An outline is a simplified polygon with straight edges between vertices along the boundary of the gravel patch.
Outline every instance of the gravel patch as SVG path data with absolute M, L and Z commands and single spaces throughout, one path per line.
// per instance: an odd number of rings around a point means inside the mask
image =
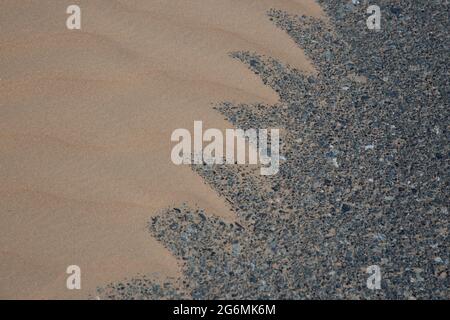
M 284 159 L 276 176 L 260 176 L 254 169 L 241 166 L 193 166 L 194 170 L 222 196 L 229 201 L 237 215 L 237 223 L 230 224 L 201 211 L 186 207 L 170 209 L 149 221 L 149 231 L 184 263 L 183 278 L 164 287 L 138 277 L 127 283 L 109 285 L 105 298 L 281 299 L 450 299 L 448 270 L 449 258 L 449 189 L 449 51 L 449 5 L 447 1 L 376 1 L 382 12 L 381 30 L 377 32 L 366 29 L 368 1 L 318 1 L 330 17 L 328 22 L 271 9 L 268 16 L 274 24 L 287 32 L 311 59 L 317 70 L 316 75 L 305 75 L 280 61 L 249 52 L 235 52 L 230 56 L 243 62 L 280 95 L 280 103 L 272 106 L 220 104 L 217 108 L 231 123 L 243 129 L 273 127 L 282 129 L 281 153 Z M 382 275 L 381 290 L 368 290 L 366 268 L 371 265 L 380 265 Z

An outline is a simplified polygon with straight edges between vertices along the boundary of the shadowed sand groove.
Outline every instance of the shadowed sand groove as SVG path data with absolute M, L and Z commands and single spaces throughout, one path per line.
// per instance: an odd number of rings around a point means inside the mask
M 230 201 L 238 217 L 236 223 L 228 223 L 187 206 L 174 208 L 152 218 L 149 224 L 150 233 L 175 255 L 184 261 L 182 278 L 177 282 L 167 282 L 167 290 L 151 282 L 137 278 L 128 283 L 112 284 L 100 290 L 102 298 L 163 298 L 188 297 L 196 299 L 240 298 L 245 299 L 365 298 L 414 299 L 448 299 L 448 266 L 449 262 L 448 211 L 449 69 L 448 2 L 378 0 L 384 16 L 381 32 L 373 33 L 365 28 L 365 7 L 339 1 L 320 1 L 330 18 L 330 25 L 314 18 L 297 16 L 278 10 L 270 10 L 269 17 L 276 25 L 287 32 L 310 57 L 317 68 L 317 76 L 306 75 L 265 54 L 242 51 L 233 54 L 259 76 L 281 96 L 278 104 L 221 104 L 216 108 L 238 127 L 264 127 L 272 125 L 285 129 L 281 152 L 286 158 L 277 176 L 265 177 L 254 174 L 250 168 L 222 166 L 199 166 L 193 167 L 217 192 Z M 382 269 L 382 290 L 372 291 L 366 288 L 366 268 L 374 263 Z
M 170 134 L 176 128 L 191 128 L 194 120 L 203 120 L 205 126 L 223 129 L 232 125 L 213 109 L 211 104 L 223 101 L 272 104 L 278 102 L 278 95 L 242 64 L 229 57 L 229 52 L 246 49 L 276 57 L 306 72 L 314 72 L 311 63 L 288 35 L 266 19 L 265 12 L 274 6 L 294 13 L 321 16 L 321 8 L 312 1 L 271 0 L 231 1 L 132 1 L 100 0 L 90 1 L 55 0 L 30 1 L 2 0 L 0 14 L 0 178 L 0 212 L 2 221 L 0 229 L 0 298 L 86 298 L 98 286 L 136 274 L 146 274 L 153 279 L 180 278 L 180 261 L 149 234 L 146 227 L 149 216 L 169 207 L 180 206 L 184 203 L 230 222 L 235 219 L 231 206 L 188 167 L 175 167 L 170 160 Z M 67 5 L 78 3 L 82 11 L 82 31 L 68 31 L 65 26 Z M 68 291 L 65 287 L 67 265 L 78 264 L 82 271 L 82 291 Z

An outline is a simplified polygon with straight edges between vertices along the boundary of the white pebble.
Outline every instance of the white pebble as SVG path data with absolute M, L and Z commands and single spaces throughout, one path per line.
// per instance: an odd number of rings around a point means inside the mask
M 337 168 L 339 167 L 337 160 L 337 158 L 333 158 L 332 161 L 333 165 Z

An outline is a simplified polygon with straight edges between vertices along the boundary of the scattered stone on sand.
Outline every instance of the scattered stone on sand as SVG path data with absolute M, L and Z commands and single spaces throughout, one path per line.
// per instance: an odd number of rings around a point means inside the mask
M 383 15 L 381 31 L 375 32 L 366 28 L 366 7 L 357 1 L 321 0 L 321 4 L 331 19 L 327 22 L 272 9 L 268 14 L 275 25 L 286 31 L 307 54 L 317 68 L 317 75 L 307 75 L 271 58 L 248 52 L 235 52 L 230 55 L 243 62 L 280 95 L 280 102 L 274 106 L 221 104 L 216 107 L 232 124 L 244 129 L 273 127 L 285 129 L 280 152 L 286 158 L 276 176 L 260 176 L 256 170 L 241 166 L 193 166 L 194 170 L 221 195 L 231 201 L 239 223 L 230 224 L 188 207 L 167 210 L 149 223 L 149 232 L 184 263 L 182 279 L 166 288 L 138 278 L 124 284 L 113 284 L 108 287 L 106 298 L 123 298 L 272 299 L 448 299 L 449 216 L 447 211 L 449 192 L 449 51 L 449 3 L 445 1 L 377 1 Z M 381 266 L 382 290 L 368 290 L 365 269 L 371 265 Z

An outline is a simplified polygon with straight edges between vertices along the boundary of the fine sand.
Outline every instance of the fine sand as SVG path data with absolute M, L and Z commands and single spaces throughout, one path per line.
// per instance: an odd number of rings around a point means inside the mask
M 231 128 L 211 106 L 224 100 L 239 103 L 276 103 L 279 97 L 241 63 L 229 57 L 231 51 L 248 50 L 279 59 L 306 72 L 312 72 L 313 68 L 303 53 L 285 33 L 273 25 L 265 13 L 272 7 L 293 13 L 317 16 L 323 14 L 313 0 L 128 0 L 60 1 L 2 0 L 0 4 L 0 250 L 0 298 L 87 298 L 98 286 L 139 274 L 148 274 L 158 279 L 180 276 L 180 263 L 146 231 L 146 224 L 150 217 L 165 208 L 186 203 L 231 221 L 233 214 L 227 204 L 188 167 L 172 165 L 170 158 L 172 130 L 179 128 L 192 129 L 194 120 L 203 120 L 204 127 Z M 82 30 L 66 30 L 66 6 L 77 3 L 82 9 Z M 74 264 L 82 268 L 82 290 L 66 290 L 66 267 Z

